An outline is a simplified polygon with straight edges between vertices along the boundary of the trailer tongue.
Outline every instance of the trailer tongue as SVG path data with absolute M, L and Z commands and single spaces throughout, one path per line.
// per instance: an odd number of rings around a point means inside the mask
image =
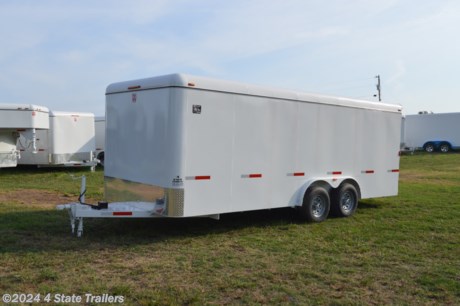
M 70 218 L 71 232 L 72 234 L 76 234 L 77 237 L 82 237 L 84 226 L 83 218 L 146 218 L 163 217 L 167 216 L 167 209 L 165 206 L 165 202 L 162 198 L 154 202 L 129 201 L 125 202 L 98 202 L 98 205 L 85 203 L 86 183 L 86 178 L 83 174 L 81 178 L 81 187 L 80 191 L 79 202 L 75 202 L 64 204 L 60 204 L 56 206 L 56 210 L 67 210 Z M 201 217 L 207 217 L 219 220 L 220 215 L 209 215 Z
M 71 228 L 72 234 L 75 234 L 76 225 L 78 222 L 76 236 L 81 237 L 83 233 L 83 218 L 149 218 L 158 216 L 158 217 L 162 216 L 162 212 L 164 208 L 164 204 L 145 202 L 117 202 L 111 203 L 105 207 L 101 207 L 101 203 L 108 204 L 105 202 L 101 202 L 97 205 L 87 205 L 76 202 L 72 203 L 57 205 L 57 210 L 68 210 L 70 218 Z
M 72 234 L 75 234 L 76 223 L 78 222 L 76 236 L 81 237 L 83 233 L 83 218 L 149 218 L 157 216 L 161 216 L 164 211 L 164 202 L 115 202 L 111 203 L 103 202 L 99 202 L 95 205 L 85 203 L 86 183 L 86 177 L 82 175 L 81 190 L 79 198 L 79 202 L 75 202 L 66 204 L 61 204 L 56 206 L 56 210 L 68 210 L 70 218 L 71 230 Z

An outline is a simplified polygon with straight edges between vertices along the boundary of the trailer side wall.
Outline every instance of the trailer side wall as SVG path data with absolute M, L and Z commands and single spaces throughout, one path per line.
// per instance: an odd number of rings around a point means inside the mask
M 405 118 L 404 142 L 406 147 L 418 149 L 423 148 L 424 145 L 429 142 L 447 142 L 454 148 L 460 149 L 460 113 L 443 113 L 439 114 L 429 114 L 407 115 Z
M 193 216 L 301 205 L 304 192 L 310 183 L 317 180 L 324 180 L 333 184 L 346 178 L 353 178 L 360 185 L 362 198 L 396 195 L 398 189 L 399 153 L 401 129 L 401 112 L 295 101 L 274 97 L 243 94 L 213 90 L 166 86 L 161 88 L 107 94 L 106 112 L 107 116 L 105 169 L 106 183 L 105 193 L 107 201 L 154 201 L 162 197 L 181 197 L 182 205 L 172 216 Z

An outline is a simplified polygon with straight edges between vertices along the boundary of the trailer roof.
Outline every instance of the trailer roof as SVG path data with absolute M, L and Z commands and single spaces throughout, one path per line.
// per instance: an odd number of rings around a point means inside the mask
M 36 111 L 44 112 L 48 113 L 49 111 L 49 109 L 47 107 L 30 104 L 0 104 L 0 110 L 17 110 Z
M 68 117 L 72 116 L 87 117 L 94 117 L 94 115 L 93 113 L 79 112 L 73 112 L 55 111 L 50 111 L 50 117 L 56 117 L 60 116 L 63 117 L 68 116 Z
M 437 113 L 419 114 L 413 114 L 407 115 L 404 117 L 417 118 L 429 117 L 444 116 L 460 116 L 460 112 L 452 112 L 450 113 Z
M 131 91 L 161 88 L 176 87 L 196 89 L 256 96 L 267 97 L 300 102 L 310 102 L 324 104 L 337 105 L 349 107 L 371 109 L 401 113 L 402 107 L 398 105 L 384 103 L 362 100 L 301 92 L 254 85 L 230 81 L 221 80 L 197 76 L 176 73 L 167 75 L 115 83 L 109 85 L 106 90 L 106 95 L 111 94 Z

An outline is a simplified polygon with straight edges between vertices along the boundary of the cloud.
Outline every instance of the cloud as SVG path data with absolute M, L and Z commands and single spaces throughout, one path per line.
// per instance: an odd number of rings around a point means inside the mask
M 102 100 L 105 86 L 112 82 L 173 72 L 183 72 L 237 79 L 262 84 L 278 84 L 288 88 L 306 89 L 321 85 L 366 78 L 371 78 L 363 87 L 349 94 L 356 96 L 368 95 L 374 91 L 374 76 L 381 73 L 386 97 L 392 94 L 395 98 L 409 90 L 429 90 L 416 88 L 410 81 L 423 74 L 433 75 L 433 70 L 439 74 L 459 69 L 455 59 L 460 48 L 460 41 L 455 39 L 459 26 L 458 14 L 460 5 L 455 1 L 421 1 L 416 3 L 400 0 L 379 1 L 359 0 L 331 0 L 327 4 L 301 0 L 279 1 L 216 1 L 202 0 L 188 1 L 144 0 L 122 1 L 71 1 L 44 0 L 39 2 L 33 1 L 0 1 L 0 34 L 2 38 L 0 82 L 1 101 L 40 99 L 59 106 L 68 102 L 91 110 L 94 106 L 91 101 Z

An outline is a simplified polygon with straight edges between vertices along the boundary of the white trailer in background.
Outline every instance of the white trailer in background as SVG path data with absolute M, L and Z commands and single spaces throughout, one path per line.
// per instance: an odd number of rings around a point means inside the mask
M 105 117 L 103 117 L 97 116 L 99 117 L 95 117 L 95 131 L 96 153 L 96 157 L 99 161 L 99 162 L 103 167 L 104 163 L 104 158 L 105 136 Z
M 15 167 L 20 156 L 20 154 L 16 147 L 19 135 L 25 139 L 27 139 L 30 145 L 30 150 L 36 152 L 36 133 L 39 133 L 43 129 L 48 129 L 49 125 L 48 118 L 48 114 L 49 110 L 45 107 L 27 104 L 0 104 L 0 167 Z
M 445 153 L 456 149 L 460 149 L 460 113 L 441 113 L 437 114 L 423 114 L 409 115 L 405 116 L 404 131 L 404 144 L 407 149 L 416 150 L 422 149 L 428 152 L 440 151 Z
M 406 146 L 405 145 L 405 117 L 402 117 L 401 126 L 401 134 L 400 138 L 401 140 L 400 147 L 402 151 L 405 150 Z
M 350 216 L 356 211 L 358 199 L 397 195 L 398 189 L 401 116 L 401 106 L 282 90 L 180 74 L 162 76 L 118 83 L 108 86 L 106 93 L 106 118 L 105 201 L 95 205 L 75 203 L 60 205 L 59 209 L 69 209 L 73 227 L 79 221 L 77 234 L 81 236 L 83 218 L 191 217 L 204 216 L 216 218 L 225 213 L 286 207 L 297 208 L 301 216 L 307 220 L 317 222 L 325 220 L 330 211 L 339 216 Z
M 29 140 L 21 136 L 16 147 L 21 151 L 21 157 L 17 164 L 28 165 L 36 165 L 40 167 L 53 167 L 57 166 L 66 167 L 77 167 L 86 166 L 93 167 L 98 163 L 95 159 L 95 138 L 94 117 L 93 113 L 69 112 L 50 111 L 48 120 L 50 129 L 37 132 L 36 141 L 37 153 L 33 152 Z

